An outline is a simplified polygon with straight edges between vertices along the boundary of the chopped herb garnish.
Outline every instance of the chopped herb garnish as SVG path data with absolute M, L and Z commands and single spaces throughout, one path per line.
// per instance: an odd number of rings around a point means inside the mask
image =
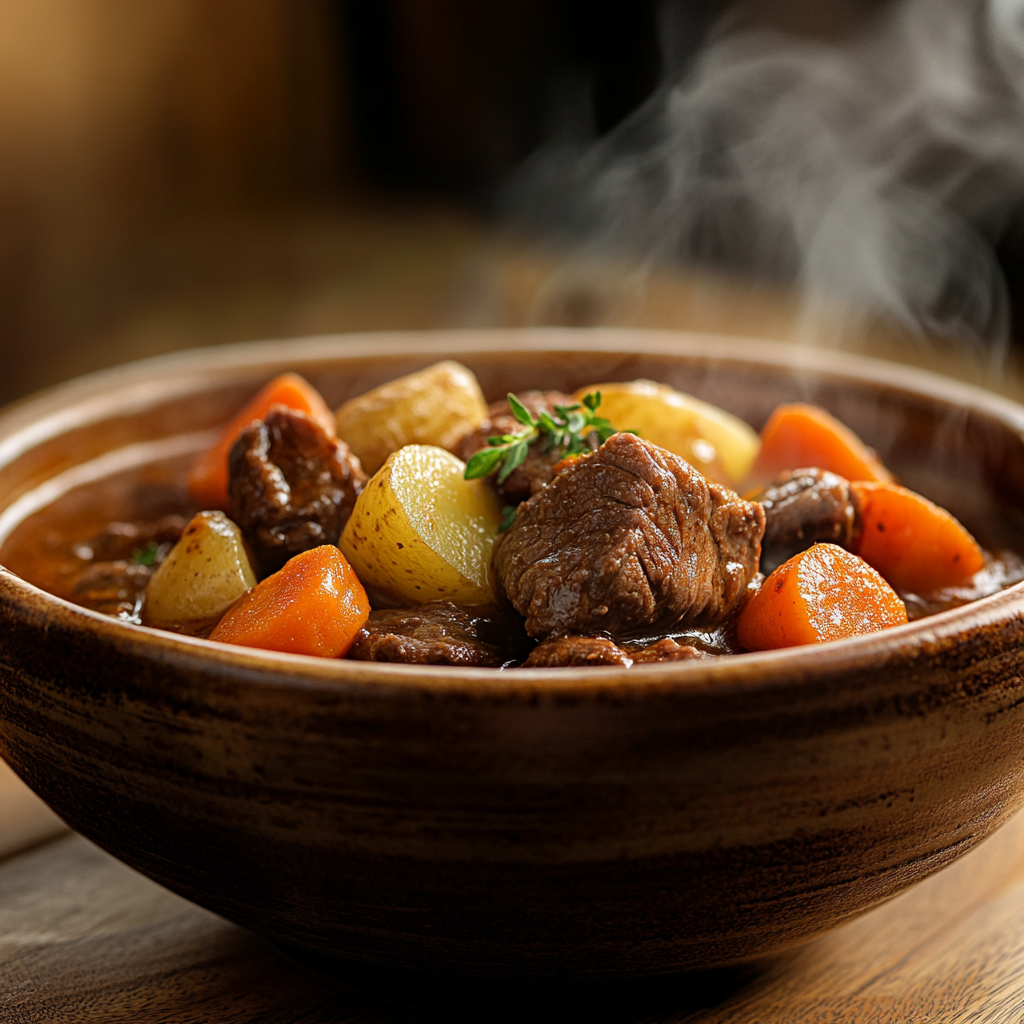
M 565 456 L 584 453 L 595 448 L 619 431 L 606 419 L 595 414 L 602 400 L 600 392 L 585 395 L 581 403 L 570 406 L 556 405 L 552 414 L 544 410 L 535 418 L 513 393 L 507 395 L 508 403 L 513 415 L 522 426 L 518 431 L 488 438 L 489 447 L 474 454 L 467 464 L 464 474 L 465 479 L 483 478 L 498 469 L 497 483 L 503 483 L 514 470 L 526 459 L 530 445 L 543 438 L 543 452 L 559 448 Z
M 154 566 L 159 553 L 159 547 L 155 542 L 149 542 L 143 550 L 138 548 L 133 551 L 132 558 L 135 563 L 144 566 Z
M 514 505 L 505 505 L 502 509 L 502 517 L 498 532 L 503 533 L 511 527 L 515 520 L 518 506 Z

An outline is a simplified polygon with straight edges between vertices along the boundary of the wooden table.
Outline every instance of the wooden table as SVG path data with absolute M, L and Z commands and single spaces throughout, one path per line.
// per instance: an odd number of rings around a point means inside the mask
M 404 1024 L 463 1020 L 486 1021 L 744 1024 L 865 1024 L 1024 1024 L 1024 814 L 1017 817 L 991 839 L 950 868 L 883 907 L 759 971 L 723 972 L 698 979 L 592 990 L 528 989 L 495 985 L 410 991 L 407 980 L 360 971 L 343 979 L 348 987 L 328 984 L 292 964 L 263 940 L 173 895 L 64 829 L 0 764 L 0 919 L 0 1021 L 16 1024 L 271 1024 Z

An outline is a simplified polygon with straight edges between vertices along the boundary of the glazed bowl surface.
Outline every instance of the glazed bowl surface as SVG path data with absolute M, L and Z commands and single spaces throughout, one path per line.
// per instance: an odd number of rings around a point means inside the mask
M 474 369 L 489 399 L 530 387 L 572 389 L 594 381 L 646 377 L 663 381 L 738 413 L 757 428 L 782 400 L 819 401 L 863 436 L 908 485 L 945 504 L 984 537 L 1013 535 L 1024 507 L 1024 409 L 987 393 L 904 368 L 753 341 L 636 331 L 532 331 L 357 336 L 268 343 L 186 353 L 95 375 L 14 406 L 0 419 L 0 571 L 0 754 L 70 825 L 131 866 L 191 900 L 291 947 L 367 964 L 464 976 L 551 979 L 640 977 L 741 962 L 798 944 L 888 899 L 973 847 L 1017 810 L 1024 797 L 1024 586 L 873 636 L 816 647 L 628 669 L 489 670 L 326 661 L 229 647 L 125 624 L 76 607 L 17 575 L 20 539 L 29 525 L 99 503 L 116 519 L 160 468 L 180 469 L 258 386 L 285 368 L 300 371 L 334 404 L 386 380 L 450 356 Z

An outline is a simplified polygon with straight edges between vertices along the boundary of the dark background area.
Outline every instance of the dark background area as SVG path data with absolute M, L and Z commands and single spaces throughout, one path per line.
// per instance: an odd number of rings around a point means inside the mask
M 652 277 L 641 302 L 623 284 L 614 262 L 578 261 L 494 219 L 496 189 L 518 163 L 547 141 L 601 136 L 643 103 L 667 77 L 683 74 L 707 37 L 723 27 L 758 27 L 841 40 L 884 4 L 884 0 L 750 0 L 729 6 L 721 0 L 517 0 L 102 0 L 5 0 L 0 6 L 0 355 L 0 401 L 92 369 L 181 347 L 335 331 L 559 323 L 616 323 L 786 337 L 794 315 L 793 298 L 770 285 L 734 281 L 697 268 L 667 268 Z M 1008 272 L 1024 281 L 1020 230 L 1001 249 Z
M 784 0 L 753 0 L 731 5 L 722 0 L 520 0 L 493 0 L 483 3 L 461 0 L 366 2 L 352 0 L 335 4 L 334 11 L 348 55 L 356 162 L 373 183 L 392 188 L 423 190 L 486 202 L 492 190 L 513 167 L 538 146 L 562 134 L 605 135 L 645 101 L 665 79 L 682 73 L 720 20 L 730 28 L 755 27 L 833 40 L 848 34 L 885 3 L 875 0 L 825 0 L 815 5 Z

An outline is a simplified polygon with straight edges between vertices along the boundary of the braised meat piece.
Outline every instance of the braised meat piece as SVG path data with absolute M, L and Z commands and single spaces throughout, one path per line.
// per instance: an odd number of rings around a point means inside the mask
M 858 528 L 858 511 L 854 494 L 847 480 L 831 472 L 814 468 L 807 468 L 783 473 L 755 498 L 765 510 L 765 529 L 761 558 L 761 571 L 767 575 L 780 565 L 816 542 L 828 541 L 849 549 Z
M 544 640 L 534 648 L 522 667 L 571 667 L 610 666 L 629 667 L 636 664 L 703 659 L 713 656 L 692 646 L 681 644 L 670 638 L 664 638 L 646 646 L 631 648 L 620 647 L 608 636 L 595 636 L 563 635 Z
M 743 500 L 725 487 L 711 483 L 682 459 L 631 434 L 615 434 L 596 452 L 578 458 L 559 473 L 550 484 L 520 506 L 516 520 L 499 541 L 493 558 L 498 583 L 516 610 L 526 618 L 527 633 L 540 638 L 569 633 L 605 632 L 619 638 L 665 631 L 676 626 L 713 627 L 729 615 L 757 571 L 765 519 L 761 506 Z
M 143 592 L 152 574 L 181 536 L 186 523 L 181 515 L 169 515 L 151 524 L 114 521 L 88 542 L 76 544 L 73 549 L 75 557 L 90 562 L 75 578 L 71 590 L 71 599 L 84 607 L 107 614 L 136 621 Z
M 506 504 L 517 505 L 548 484 L 552 477 L 552 468 L 563 456 L 561 449 L 544 451 L 545 442 L 543 438 L 531 445 L 526 459 L 501 484 L 497 484 L 495 475 L 488 478 Z M 506 399 L 489 405 L 489 418 L 476 430 L 466 436 L 460 443 L 456 454 L 466 462 L 477 452 L 488 447 L 488 437 L 513 433 L 523 427 L 511 412 Z M 576 403 L 573 397 L 557 391 L 527 391 L 517 396 L 534 417 L 542 411 L 553 412 L 556 405 L 570 406 Z
M 690 645 L 681 644 L 672 638 L 664 638 L 641 649 L 627 651 L 634 664 L 698 660 L 714 657 L 715 655 Z
M 418 664 L 440 664 L 485 667 L 499 667 L 520 659 L 529 643 L 519 624 L 489 608 L 464 608 L 447 601 L 435 601 L 410 609 L 390 609 L 371 612 L 370 619 L 358 635 L 348 657 L 356 660 Z
M 136 621 L 144 589 L 157 566 L 126 560 L 95 562 L 82 571 L 72 587 L 72 600 L 84 607 L 106 614 Z
M 280 406 L 273 406 L 263 421 L 249 424 L 234 445 L 229 456 L 229 493 L 232 519 L 238 524 L 253 554 L 256 572 L 262 578 L 278 570 L 294 555 L 319 545 L 336 543 L 367 478 L 358 461 L 344 442 L 330 436 L 321 425 L 302 413 Z
M 536 645 L 522 667 L 554 667 L 609 666 L 629 667 L 633 660 L 610 637 L 594 636 L 564 635 L 549 638 Z

